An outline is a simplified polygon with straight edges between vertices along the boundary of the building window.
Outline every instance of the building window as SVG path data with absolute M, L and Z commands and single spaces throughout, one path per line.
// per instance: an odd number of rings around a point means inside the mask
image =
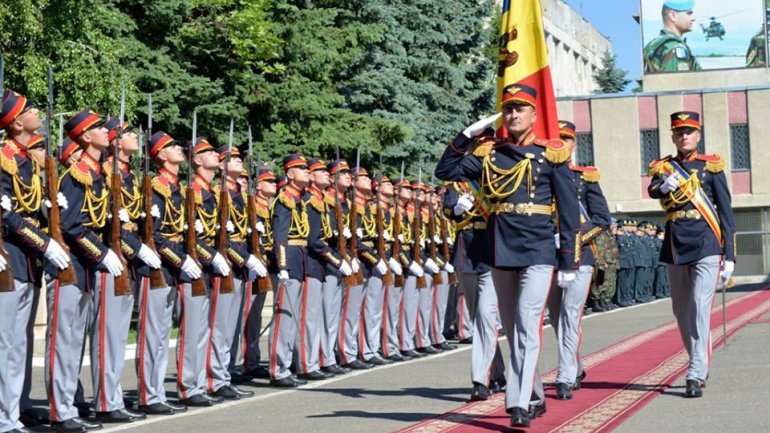
M 583 166 L 590 166 L 594 165 L 593 140 L 592 132 L 583 132 L 581 133 L 577 133 L 576 144 L 577 149 L 576 154 L 577 164 Z
M 650 163 L 660 157 L 659 148 L 659 130 L 656 128 L 652 128 L 648 129 L 644 129 L 640 130 L 641 160 L 641 175 L 647 175 L 648 170 Z
M 698 144 L 697 148 L 699 153 L 701 154 L 705 154 L 705 126 L 701 124 L 701 139 Z
M 749 129 L 747 124 L 730 124 L 730 131 L 731 157 L 731 166 L 732 170 L 751 170 L 750 157 L 750 152 Z

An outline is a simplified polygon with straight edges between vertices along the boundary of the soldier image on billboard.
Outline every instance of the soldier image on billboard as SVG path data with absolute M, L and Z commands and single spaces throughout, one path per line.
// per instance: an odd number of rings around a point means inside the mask
M 766 47 L 767 41 L 767 31 L 764 25 L 763 25 L 755 36 L 750 41 L 746 56 L 746 67 L 766 67 L 767 65 Z M 766 13 L 767 21 L 770 21 L 770 2 L 767 2 Z
M 701 67 L 693 54 L 684 37 L 685 33 L 692 31 L 695 20 L 693 14 L 694 0 L 664 0 L 662 10 L 663 28 L 658 36 L 647 44 L 644 48 L 644 73 L 687 71 L 701 70 Z

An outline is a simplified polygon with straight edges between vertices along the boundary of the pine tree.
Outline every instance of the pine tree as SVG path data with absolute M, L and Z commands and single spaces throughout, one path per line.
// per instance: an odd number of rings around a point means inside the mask
M 593 77 L 598 87 L 595 93 L 603 94 L 608 93 L 620 93 L 632 81 L 626 78 L 628 72 L 617 67 L 616 62 L 617 56 L 606 50 L 602 57 L 603 66 L 594 73 Z

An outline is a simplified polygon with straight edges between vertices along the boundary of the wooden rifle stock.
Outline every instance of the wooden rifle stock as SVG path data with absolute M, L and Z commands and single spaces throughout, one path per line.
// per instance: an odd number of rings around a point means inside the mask
M 351 259 L 348 253 L 347 246 L 347 241 L 344 235 L 344 224 L 342 207 L 339 198 L 339 193 L 335 185 L 335 216 L 338 234 L 338 246 L 340 254 L 344 260 L 351 262 Z M 343 284 L 346 289 L 356 284 L 357 280 L 355 275 L 351 273 L 351 275 L 343 277 Z
M 451 259 L 449 246 L 448 241 L 449 237 L 448 228 L 448 222 L 446 218 L 440 218 L 441 230 L 441 236 L 443 240 L 443 253 L 446 261 L 449 262 Z M 456 271 L 449 273 L 448 280 L 449 278 L 449 284 L 459 284 L 459 279 L 457 274 Z
M 259 260 L 265 263 L 259 232 L 256 228 L 257 222 L 257 218 L 256 199 L 254 195 L 248 195 L 247 200 L 249 224 L 251 231 L 249 234 L 249 244 L 251 253 Z M 259 293 L 266 293 L 272 291 L 272 283 L 269 276 L 257 278 L 257 289 Z
M 119 213 L 123 206 L 122 199 L 122 189 L 123 183 L 122 174 L 118 171 L 112 171 L 110 179 L 110 193 L 112 196 L 111 210 L 112 214 L 109 237 L 109 245 L 111 249 L 118 257 L 123 266 L 123 270 L 119 276 L 115 277 L 114 286 L 114 296 L 121 296 L 128 295 L 132 293 L 130 280 L 129 280 L 127 263 L 123 255 L 121 247 L 121 223 Z M 118 158 L 114 156 L 113 164 L 119 164 Z
M 420 244 L 420 212 L 415 199 L 414 201 L 414 215 L 412 225 L 414 245 L 413 252 L 413 259 L 418 265 L 422 266 L 422 248 Z M 427 288 L 427 281 L 423 273 L 423 276 L 417 277 L 416 286 L 419 289 Z M 416 197 L 416 191 L 414 193 Z
M 384 223 L 384 213 L 380 202 L 381 194 L 378 192 L 377 197 L 378 202 L 376 208 L 376 227 L 378 235 L 377 248 L 377 252 L 381 259 L 387 264 L 384 235 L 385 230 Z M 390 284 L 394 281 L 390 271 L 386 271 L 382 278 L 383 284 Z
M 15 291 L 14 277 L 12 273 L 10 256 L 9 255 L 5 248 L 3 238 L 4 237 L 0 236 L 0 255 L 5 259 L 6 265 L 6 269 L 0 273 L 0 292 L 8 292 Z M 2 219 L 2 208 L 0 208 L 0 222 Z M 0 170 L 0 178 L 2 175 L 2 170 Z
M 358 217 L 356 201 L 356 188 L 354 187 L 351 201 L 350 212 L 350 225 L 351 235 L 350 244 L 351 256 L 356 257 L 358 250 L 358 238 L 357 234 L 358 224 Z M 364 283 L 363 275 L 360 271 L 354 274 L 356 284 L 360 285 Z
M 227 189 L 227 180 L 223 177 L 221 181 L 218 209 L 219 227 L 215 244 L 217 252 L 230 264 L 228 259 L 227 248 L 228 237 L 226 225 L 229 220 L 230 204 L 230 200 L 229 193 Z M 233 268 L 227 276 L 219 276 L 221 293 L 234 293 L 234 287 Z
M 196 211 L 195 193 L 191 184 L 186 187 L 185 200 L 185 216 L 187 227 L 185 235 L 186 245 L 186 254 L 199 265 L 197 250 L 197 235 L 195 229 L 195 219 Z M 208 292 L 207 288 L 202 278 L 191 280 L 192 291 L 191 289 L 192 296 L 206 296 Z
M 395 208 L 394 212 L 393 231 L 393 235 L 394 241 L 392 247 L 392 256 L 398 260 L 400 259 L 401 244 L 402 224 L 401 208 L 397 198 L 394 201 Z M 403 287 L 405 280 L 404 274 L 409 271 L 405 268 L 404 268 L 401 275 L 395 275 L 394 280 L 394 285 L 397 287 Z
M 45 172 L 48 200 L 53 204 L 49 210 L 49 236 L 55 241 L 69 254 L 69 249 L 63 240 L 58 202 L 58 173 L 57 162 L 53 156 L 47 156 L 45 162 Z M 66 269 L 60 270 L 57 277 L 61 286 L 76 284 L 77 279 L 72 265 L 69 265 Z
M 428 205 L 429 212 L 428 225 L 428 234 L 430 245 L 429 250 L 429 254 L 432 260 L 437 264 L 439 263 L 437 255 L 437 249 L 435 239 L 436 234 L 435 231 L 435 217 L 433 209 L 433 205 L 432 200 L 430 195 L 428 195 L 429 204 Z M 443 284 L 443 279 L 440 270 L 433 277 L 433 285 Z
M 152 182 L 150 175 L 146 172 L 143 179 L 143 208 L 145 216 L 143 227 L 143 239 L 145 244 L 154 251 L 157 251 L 154 240 L 154 225 L 153 218 L 151 214 L 153 197 Z M 156 289 L 168 287 L 164 274 L 162 269 L 154 269 L 150 268 L 150 289 Z

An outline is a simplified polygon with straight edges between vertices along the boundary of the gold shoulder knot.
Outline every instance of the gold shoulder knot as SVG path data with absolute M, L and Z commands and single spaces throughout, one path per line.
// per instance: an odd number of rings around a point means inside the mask
M 494 145 L 494 141 L 485 141 L 487 142 L 482 142 L 474 146 L 471 152 L 474 156 L 481 158 L 485 158 L 484 157 L 490 154 L 490 152 Z

